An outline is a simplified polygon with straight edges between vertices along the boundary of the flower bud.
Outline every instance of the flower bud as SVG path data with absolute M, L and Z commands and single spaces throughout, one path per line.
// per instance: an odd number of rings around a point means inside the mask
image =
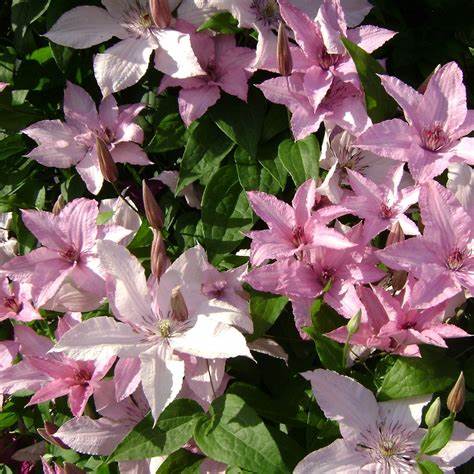
M 115 183 L 118 179 L 118 169 L 108 148 L 104 141 L 100 138 L 96 136 L 96 146 L 100 169 L 103 176 L 105 180 L 111 183 Z
M 59 215 L 62 210 L 65 206 L 65 201 L 62 195 L 59 195 L 56 201 L 53 206 L 52 213 L 57 216 L 58 215 Z
M 465 399 L 465 381 L 464 377 L 463 372 L 461 372 L 454 386 L 448 396 L 447 401 L 447 406 L 450 412 L 455 414 L 461 411 L 464 405 Z
M 179 286 L 172 289 L 171 300 L 171 304 L 172 318 L 173 320 L 183 322 L 187 320 L 189 315 L 187 307 L 183 296 L 180 290 Z
M 159 280 L 165 271 L 168 266 L 169 261 L 166 252 L 164 241 L 162 234 L 159 230 L 152 229 L 153 233 L 153 239 L 151 249 L 151 273 Z
M 347 330 L 349 335 L 351 336 L 355 334 L 358 330 L 360 325 L 362 313 L 360 309 L 359 309 L 355 315 L 351 318 L 347 324 Z
M 149 224 L 151 227 L 157 230 L 161 230 L 163 227 L 163 213 L 150 189 L 147 184 L 145 180 L 143 180 L 142 185 L 143 199 L 145 214 Z
M 405 271 L 401 270 L 393 271 L 393 272 L 391 280 L 391 284 L 392 288 L 396 291 L 399 291 L 403 289 L 407 281 L 408 275 L 409 274 Z
M 70 463 L 64 463 L 64 474 L 85 474 L 85 471 Z
M 166 28 L 170 25 L 172 17 L 170 8 L 168 0 L 150 0 L 149 3 L 150 12 L 154 23 L 157 27 L 162 29 Z
M 280 21 L 278 30 L 277 45 L 277 55 L 278 67 L 279 73 L 283 76 L 288 76 L 292 74 L 293 65 L 292 56 L 285 23 L 282 21 Z
M 440 397 L 437 397 L 427 410 L 425 417 L 425 422 L 428 428 L 431 428 L 437 424 L 438 424 L 440 418 L 441 402 Z
M 37 431 L 40 436 L 48 442 L 59 447 L 64 449 L 68 449 L 68 446 L 59 439 L 53 435 L 60 429 L 56 425 L 50 422 L 46 421 L 44 423 L 44 428 L 38 428 Z

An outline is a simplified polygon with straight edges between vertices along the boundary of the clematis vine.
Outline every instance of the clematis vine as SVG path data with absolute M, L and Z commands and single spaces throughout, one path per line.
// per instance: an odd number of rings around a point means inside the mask
M 248 48 L 237 47 L 234 36 L 226 35 L 211 36 L 204 32 L 192 34 L 191 39 L 193 49 L 204 72 L 203 75 L 186 78 L 174 78 L 170 76 L 166 76 L 162 79 L 159 90 L 161 92 L 169 87 L 181 87 L 178 100 L 180 114 L 186 126 L 189 126 L 192 122 L 200 117 L 213 105 L 217 102 L 221 94 L 221 90 L 246 102 L 248 89 L 248 80 L 252 73 L 252 65 L 254 58 L 254 51 Z
M 313 474 L 330 472 L 336 474 L 345 474 L 363 471 L 372 472 L 416 472 L 418 455 L 421 440 L 427 430 L 420 427 L 423 407 L 429 402 L 431 396 L 425 396 L 377 403 L 373 394 L 361 384 L 350 378 L 328 370 L 318 369 L 312 372 L 306 372 L 301 375 L 310 381 L 317 402 L 327 418 L 338 422 L 342 437 L 328 446 L 306 456 L 296 467 L 295 474 Z M 455 467 L 468 461 L 474 454 L 474 432 L 461 423 L 455 421 L 453 439 L 437 454 L 428 458 L 434 462 L 445 472 L 453 472 Z
M 58 120 L 46 120 L 38 122 L 26 128 L 22 131 L 40 145 L 27 154 L 31 158 L 48 167 L 64 168 L 75 167 L 91 193 L 98 194 L 102 187 L 103 181 L 103 176 L 99 166 L 97 140 L 101 140 L 110 152 L 114 162 L 141 165 L 147 165 L 152 164 L 140 146 L 143 141 L 143 130 L 133 122 L 136 117 L 145 106 L 141 104 L 135 104 L 119 107 L 113 96 L 109 96 L 101 102 L 98 113 L 95 103 L 86 91 L 80 87 L 68 82 L 64 96 L 64 107 L 65 123 Z
M 204 74 L 192 50 L 189 34 L 181 32 L 179 23 L 169 14 L 160 19 L 153 15 L 148 0 L 126 0 L 122 1 L 102 0 L 105 9 L 95 6 L 79 6 L 65 13 L 44 36 L 55 43 L 77 49 L 83 49 L 105 42 L 113 37 L 120 38 L 119 42 L 102 53 L 97 54 L 94 61 L 94 73 L 102 93 L 106 96 L 136 84 L 146 73 L 152 52 L 155 51 L 155 65 L 162 72 L 176 78 L 190 77 Z M 170 11 L 174 10 L 179 2 L 171 0 L 169 4 Z
M 425 182 L 439 175 L 451 164 L 459 161 L 474 164 L 473 150 L 474 139 L 466 136 L 474 129 L 474 112 L 467 109 L 466 93 L 462 72 L 455 62 L 450 62 L 434 72 L 428 81 L 425 92 L 421 94 L 395 77 L 380 76 L 384 88 L 399 104 L 403 110 L 407 123 L 399 119 L 388 120 L 374 125 L 360 136 L 356 142 L 358 147 L 392 159 L 408 162 L 408 166 L 414 179 L 420 182 Z
M 110 317 L 98 317 L 90 319 L 70 330 L 54 348 L 53 352 L 64 352 L 69 356 L 80 360 L 108 358 L 114 356 L 127 359 L 130 363 L 129 371 L 123 369 L 120 376 L 128 378 L 121 382 L 125 385 L 135 383 L 138 379 L 141 383 L 155 421 L 161 412 L 180 393 L 185 373 L 185 365 L 180 353 L 211 359 L 224 359 L 240 355 L 251 357 L 244 337 L 237 329 L 219 321 L 214 317 L 201 313 L 197 307 L 186 303 L 183 297 L 187 289 L 167 284 L 167 278 L 175 279 L 176 265 L 171 265 L 161 277 L 159 285 L 153 280 L 148 288 L 143 269 L 137 260 L 124 248 L 112 242 L 104 241 L 98 243 L 102 264 L 108 274 L 107 289 L 109 302 L 119 322 Z M 181 256 L 182 262 L 186 263 L 186 252 Z M 223 307 L 220 313 L 225 315 L 227 307 Z
M 423 185 L 420 192 L 419 202 L 422 220 L 425 226 L 423 235 L 390 246 L 376 252 L 378 258 L 392 269 L 408 271 L 418 280 L 413 289 L 413 297 L 414 305 L 421 308 L 428 308 L 447 300 L 464 289 L 473 295 L 474 287 L 473 271 L 474 265 L 474 259 L 472 255 L 474 226 L 472 218 L 472 209 L 466 211 L 452 193 L 434 180 Z

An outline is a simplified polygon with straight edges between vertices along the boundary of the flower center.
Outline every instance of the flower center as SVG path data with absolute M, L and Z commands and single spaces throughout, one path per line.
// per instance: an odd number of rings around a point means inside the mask
M 384 219 L 388 219 L 392 218 L 394 214 L 393 210 L 384 203 L 383 202 L 380 206 L 380 216 Z
M 451 270 L 455 271 L 460 270 L 463 266 L 466 259 L 471 253 L 468 249 L 461 250 L 455 247 L 450 253 L 447 258 L 446 262 L 446 266 Z
M 416 326 L 416 323 L 409 321 L 407 322 L 406 322 L 401 325 L 401 329 L 405 330 L 412 329 Z
M 301 226 L 297 226 L 293 229 L 292 234 L 292 239 L 296 247 L 304 244 L 306 243 L 304 232 L 304 230 Z
M 172 330 L 172 325 L 170 320 L 166 319 L 159 322 L 158 327 L 160 334 L 163 338 L 169 338 L 171 335 Z
M 205 296 L 213 298 L 221 298 L 228 285 L 227 281 L 223 280 L 219 280 L 211 283 L 203 283 L 201 286 L 201 291 Z
M 217 81 L 218 79 L 217 65 L 215 61 L 211 60 L 212 61 L 209 61 L 205 69 L 207 75 L 211 81 Z
M 91 379 L 91 375 L 89 371 L 85 369 L 82 369 L 77 372 L 76 373 L 76 380 L 79 384 L 83 385 L 89 383 L 90 379 Z
M 280 20 L 280 16 L 278 2 L 275 0 L 253 0 L 250 6 L 250 8 L 254 11 L 257 21 L 262 22 L 265 26 L 272 27 L 277 27 Z
M 424 148 L 431 151 L 437 151 L 441 149 L 445 146 L 450 143 L 449 137 L 448 136 L 439 123 L 435 123 L 431 128 L 426 128 L 421 131 L 421 140 Z
M 152 17 L 149 11 L 143 8 L 137 0 L 136 3 L 130 7 L 130 9 L 122 16 L 121 26 L 129 32 L 132 36 L 140 37 L 147 36 L 151 29 L 155 28 L 154 22 Z
M 343 55 L 337 54 L 330 54 L 325 48 L 321 53 L 318 59 L 319 59 L 319 64 L 322 69 L 327 70 L 331 67 L 336 65 L 340 60 L 342 56 Z
M 334 273 L 334 270 L 331 268 L 323 268 L 320 275 L 320 281 L 323 286 L 325 286 L 330 282 L 333 277 Z
M 78 262 L 79 260 L 80 254 L 75 248 L 71 247 L 70 248 L 62 250 L 60 252 L 61 257 L 71 262 Z
M 17 314 L 21 311 L 22 307 L 22 304 L 18 302 L 14 296 L 9 296 L 11 297 L 4 297 L 3 302 L 4 306 L 10 309 L 15 313 Z

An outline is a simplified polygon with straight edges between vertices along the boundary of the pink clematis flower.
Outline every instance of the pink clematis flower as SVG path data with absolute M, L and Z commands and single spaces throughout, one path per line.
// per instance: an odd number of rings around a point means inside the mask
M 94 6 L 82 6 L 74 8 L 63 15 L 46 34 L 47 38 L 58 44 L 78 49 L 84 49 L 116 37 L 122 40 L 102 53 L 96 55 L 94 62 L 95 76 L 104 96 L 108 95 L 136 84 L 147 71 L 151 54 L 155 49 L 155 66 L 164 73 L 179 78 L 204 74 L 193 52 L 189 35 L 179 31 L 179 23 L 172 19 L 170 26 L 161 28 L 154 23 L 149 7 L 149 0 L 125 0 L 121 1 L 103 0 L 102 3 L 106 9 Z M 169 2 L 172 10 L 177 6 L 178 1 L 174 0 Z
M 175 279 L 176 266 L 172 264 L 161 277 L 159 285 L 153 280 L 148 288 L 143 269 L 136 258 L 123 247 L 108 241 L 98 242 L 101 262 L 108 275 L 107 284 L 109 302 L 119 322 L 110 317 L 98 317 L 90 319 L 70 330 L 54 348 L 53 352 L 64 352 L 70 356 L 81 360 L 109 358 L 116 355 L 131 362 L 131 370 L 121 370 L 121 376 L 130 378 L 124 385 L 129 385 L 138 378 L 141 383 L 155 420 L 163 410 L 181 391 L 185 371 L 184 361 L 178 355 L 182 353 L 210 359 L 224 359 L 240 355 L 251 357 L 244 336 L 236 329 L 221 322 L 216 318 L 203 313 L 189 300 L 185 301 L 186 287 L 181 288 L 183 293 L 174 301 L 170 295 L 179 289 L 167 283 L 168 278 Z M 182 262 L 186 260 L 186 252 L 180 257 Z M 226 314 L 226 305 L 220 312 Z M 138 364 L 138 376 L 135 370 Z
M 74 416 L 80 416 L 84 410 L 87 401 L 97 387 L 97 382 L 104 377 L 114 362 L 114 358 L 107 358 L 100 361 L 76 361 L 57 354 L 47 354 L 54 345 L 50 340 L 42 336 L 38 336 L 31 328 L 24 326 L 15 326 L 15 340 L 20 346 L 20 352 L 23 358 L 21 362 L 0 373 L 0 391 L 7 393 L 14 393 L 20 390 L 34 390 L 35 392 L 27 405 L 32 405 L 67 395 L 71 411 Z M 80 313 L 67 314 L 60 320 L 55 335 L 58 340 L 70 329 L 80 322 Z
M 357 310 L 353 311 L 353 296 L 355 283 L 368 283 L 380 280 L 384 274 L 374 266 L 371 258 L 363 258 L 356 247 L 347 249 L 332 249 L 321 247 L 316 247 L 307 251 L 304 260 L 290 258 L 254 269 L 245 277 L 245 281 L 254 288 L 260 291 L 284 295 L 295 301 L 301 300 L 301 304 L 311 301 L 324 293 L 324 301 L 341 314 L 349 318 L 354 315 Z M 302 310 L 297 313 L 301 314 Z
M 353 145 L 356 137 L 347 132 L 337 127 L 330 132 L 326 131 L 321 148 L 321 154 L 319 163 L 320 167 L 328 171 L 324 181 L 318 186 L 317 191 L 328 198 L 333 204 L 339 204 L 348 191 L 343 187 L 348 185 L 347 174 L 347 170 L 352 170 L 357 172 L 377 184 L 381 184 L 385 181 L 388 174 L 393 173 L 394 169 L 397 165 L 396 161 L 378 156 L 368 151 L 359 149 Z M 408 173 L 405 173 L 401 183 L 404 188 L 408 185 Z
M 368 242 L 379 233 L 399 223 L 405 235 L 419 235 L 420 233 L 416 224 L 405 215 L 409 207 L 418 202 L 419 191 L 418 187 L 399 189 L 403 174 L 404 165 L 400 164 L 393 171 L 392 175 L 387 176 L 384 183 L 379 186 L 355 171 L 348 170 L 348 180 L 354 193 L 343 200 L 342 204 L 355 215 L 364 219 L 364 239 Z
M 109 96 L 101 102 L 98 113 L 95 103 L 86 91 L 80 87 L 68 82 L 64 96 L 64 107 L 65 123 L 58 120 L 48 120 L 37 122 L 22 131 L 39 144 L 27 156 L 48 167 L 67 168 L 75 166 L 91 194 L 98 194 L 102 187 L 103 181 L 103 176 L 100 170 L 96 142 L 97 138 L 103 140 L 110 152 L 114 161 L 118 163 L 129 163 L 139 165 L 147 165 L 151 163 L 139 145 L 143 142 L 143 130 L 133 122 L 136 117 L 144 107 L 143 103 L 118 107 L 113 96 Z
M 363 472 L 415 472 L 421 440 L 427 430 L 420 428 L 423 407 L 429 402 L 431 395 L 377 403 L 373 394 L 361 384 L 350 378 L 328 370 L 318 369 L 312 372 L 306 372 L 302 374 L 310 382 L 318 404 L 327 418 L 338 422 L 342 437 L 331 444 L 306 456 L 295 468 L 295 474 L 321 474 L 325 473 L 344 474 Z M 453 437 L 438 454 L 426 458 L 439 465 L 444 472 L 454 472 L 454 467 L 467 462 L 474 454 L 474 432 L 461 423 L 455 422 Z
M 252 239 L 250 260 L 253 265 L 259 265 L 269 259 L 278 259 L 301 255 L 302 251 L 317 246 L 322 246 L 335 249 L 346 249 L 355 246 L 344 235 L 326 226 L 329 222 L 338 217 L 348 213 L 347 209 L 340 206 L 327 206 L 313 212 L 317 197 L 315 180 L 311 179 L 301 185 L 296 192 L 291 206 L 271 195 L 262 192 L 254 191 L 247 193 L 249 201 L 255 213 L 268 224 L 270 229 L 250 232 L 247 236 Z
M 206 33 L 197 33 L 190 35 L 193 49 L 204 72 L 203 75 L 186 78 L 174 78 L 166 75 L 160 83 L 159 93 L 169 87 L 181 87 L 178 100 L 180 114 L 187 127 L 206 112 L 208 108 L 215 104 L 221 95 L 221 90 L 242 100 L 247 102 L 248 80 L 252 73 L 252 65 L 254 58 L 254 51 L 248 48 L 237 47 L 234 36 L 226 35 L 211 36 Z
M 81 198 L 68 203 L 58 216 L 44 211 L 22 210 L 22 217 L 25 224 L 43 246 L 24 256 L 17 256 L 2 266 L 3 271 L 18 280 L 30 282 L 33 286 L 32 295 L 36 305 L 40 307 L 55 295 L 67 279 L 72 281 L 77 288 L 101 297 L 105 296 L 105 285 L 96 250 L 99 228 L 96 222 L 98 214 L 97 201 Z M 124 228 L 117 227 L 103 238 L 119 240 L 124 236 Z
M 280 13 L 285 22 L 294 33 L 295 39 L 301 50 L 300 54 L 294 54 L 293 75 L 268 80 L 258 86 L 270 101 L 286 105 L 292 113 L 291 126 L 295 139 L 302 139 L 311 133 L 317 131 L 322 121 L 328 121 L 354 133 L 359 133 L 366 129 L 370 122 L 366 112 L 355 66 L 339 37 L 346 36 L 368 52 L 374 51 L 393 36 L 394 32 L 371 26 L 364 26 L 356 29 L 348 30 L 339 0 L 325 0 L 322 5 L 315 20 L 311 20 L 306 14 L 285 0 L 280 0 Z
M 474 165 L 474 154 L 472 150 L 474 143 L 474 138 L 463 138 L 474 129 L 474 112 L 467 109 L 466 94 L 462 72 L 455 62 L 450 62 L 434 72 L 428 82 L 425 93 L 421 94 L 394 77 L 380 76 L 385 89 L 399 104 L 403 109 L 407 123 L 399 119 L 388 120 L 374 125 L 357 139 L 356 146 L 389 158 L 407 162 L 412 175 L 418 182 L 425 182 L 440 174 L 453 162 L 464 161 Z
M 28 322 L 42 318 L 39 313 L 34 307 L 31 302 L 31 284 L 14 281 L 10 282 L 6 277 L 0 283 L 0 321 L 8 319 L 12 319 L 23 322 Z
M 448 167 L 448 180 L 446 186 L 455 196 L 467 211 L 470 209 L 474 209 L 474 169 L 470 166 L 464 163 L 454 163 Z
M 445 339 L 470 336 L 465 331 L 452 324 L 444 323 L 446 304 L 444 303 L 425 310 L 416 309 L 412 302 L 412 289 L 415 281 L 410 277 L 402 295 L 396 297 L 392 296 L 385 290 L 379 287 L 367 288 L 360 286 L 355 297 L 362 311 L 362 317 L 359 329 L 351 338 L 351 344 L 384 351 L 408 357 L 421 357 L 419 344 L 435 345 L 446 349 Z M 343 344 L 347 338 L 347 327 L 343 326 L 327 334 L 327 336 Z
M 420 194 L 419 203 L 423 222 L 425 226 L 423 236 L 414 238 L 398 243 L 376 252 L 378 258 L 392 269 L 407 271 L 419 280 L 413 288 L 413 299 L 415 307 L 428 308 L 440 303 L 454 296 L 464 288 L 474 295 L 474 257 L 472 256 L 474 229 L 474 224 L 472 218 L 472 209 L 466 211 L 452 193 L 434 180 L 422 186 Z

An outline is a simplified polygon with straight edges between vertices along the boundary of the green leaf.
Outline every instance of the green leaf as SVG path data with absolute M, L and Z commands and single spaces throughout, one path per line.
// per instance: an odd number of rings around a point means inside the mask
M 232 141 L 224 135 L 214 123 L 206 117 L 193 130 L 189 136 L 181 163 L 178 182 L 175 195 L 181 192 L 183 188 L 197 180 L 203 178 L 207 182 L 212 175 L 218 168 L 220 163 L 231 150 L 234 145 Z
M 319 359 L 324 367 L 331 370 L 340 371 L 344 369 L 342 364 L 343 358 L 343 346 L 335 341 L 321 334 L 313 327 L 303 329 L 314 341 Z
M 284 141 L 279 145 L 278 155 L 279 159 L 291 176 L 296 186 L 300 186 L 304 182 L 310 178 L 317 179 L 319 174 L 319 160 L 320 152 L 318 140 L 314 135 L 309 135 L 306 139 L 295 142 L 290 139 Z
M 20 155 L 26 150 L 26 147 L 22 135 L 10 135 L 0 141 L 0 161 L 8 159 L 8 158 Z
M 17 414 L 16 414 L 12 412 L 4 412 L 0 413 L 0 430 L 3 430 L 13 425 L 17 422 L 18 418 Z
M 437 454 L 450 440 L 453 432 L 454 424 L 454 416 L 448 416 L 442 420 L 436 425 L 428 430 L 421 442 L 420 451 L 422 454 L 431 455 Z
M 224 95 L 214 107 L 210 111 L 211 117 L 219 128 L 233 141 L 246 150 L 252 157 L 256 157 L 266 111 L 266 101 L 262 94 L 256 88 L 250 88 L 248 96 L 248 102 L 246 103 L 232 96 Z
M 160 466 L 156 472 L 156 474 L 200 474 L 200 466 L 204 458 L 194 454 L 185 449 L 180 449 L 168 456 L 164 462 Z
M 452 359 L 446 355 L 445 351 L 427 347 L 422 347 L 422 358 L 399 358 L 386 374 L 378 393 L 379 398 L 383 400 L 396 399 L 421 395 L 429 394 L 443 390 L 451 386 L 455 381 L 459 372 L 458 364 Z
M 288 302 L 288 298 L 267 293 L 252 291 L 250 301 L 250 313 L 252 318 L 254 329 L 252 336 L 252 339 L 257 339 L 265 334 L 269 328 L 273 325 L 280 315 Z
M 200 26 L 197 30 L 199 32 L 206 30 L 212 30 L 224 34 L 233 34 L 239 31 L 238 25 L 238 21 L 228 12 L 219 12 L 211 17 Z
M 120 444 L 111 456 L 110 461 L 138 460 L 143 459 L 170 454 L 184 445 L 192 436 L 193 431 L 198 421 L 203 415 L 203 411 L 199 404 L 193 400 L 183 399 L 177 399 L 167 406 L 160 416 L 155 427 L 153 427 L 154 422 L 150 414 L 140 422 Z
M 427 460 L 417 461 L 418 468 L 419 467 L 422 474 L 442 474 L 443 472 L 438 466 L 438 465 L 431 461 Z
M 301 450 L 285 433 L 276 434 L 269 429 L 258 416 L 256 412 L 239 397 L 232 394 L 227 394 L 214 401 L 209 410 L 210 418 L 203 418 L 198 422 L 193 436 L 200 449 L 209 457 L 215 460 L 261 474 L 289 474 L 301 456 Z
M 205 189 L 202 200 L 202 215 L 204 244 L 210 258 L 215 263 L 226 254 L 234 250 L 244 240 L 244 233 L 251 229 L 253 222 L 253 214 L 245 193 L 239 182 L 235 165 L 228 165 L 219 169 L 212 177 Z
M 258 160 L 250 155 L 245 149 L 238 147 L 235 151 L 234 156 L 239 180 L 243 188 L 248 191 L 257 190 L 271 194 L 277 194 L 282 190 L 279 184 L 268 170 L 262 166 Z
M 377 74 L 384 74 L 385 71 L 378 61 L 368 53 L 352 42 L 345 38 L 341 38 L 344 45 L 351 56 L 356 66 L 359 77 L 365 92 L 365 97 L 367 112 L 372 121 L 375 123 L 391 118 L 396 115 L 397 109 L 397 104 L 385 91 Z

